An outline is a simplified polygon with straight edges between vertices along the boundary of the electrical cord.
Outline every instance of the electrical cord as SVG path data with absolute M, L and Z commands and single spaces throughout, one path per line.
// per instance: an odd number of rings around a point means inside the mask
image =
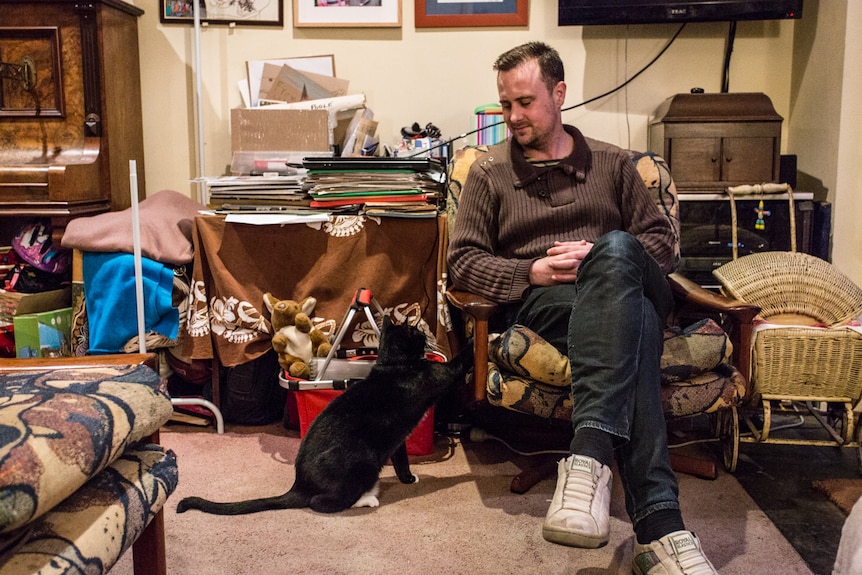
M 736 32 L 736 21 L 731 21 L 729 25 L 728 36 L 725 53 L 722 76 L 722 83 L 721 92 L 726 94 L 729 90 L 729 78 L 730 64 Z
M 569 455 L 569 451 L 557 450 L 544 450 L 527 452 L 516 449 L 504 440 L 496 436 L 489 433 L 485 430 L 477 427 L 471 427 L 469 434 L 469 440 L 475 443 L 479 443 L 487 441 L 495 441 L 500 443 L 513 452 L 519 455 L 526 456 L 551 455 L 556 454 L 565 455 Z
M 563 109 L 560 111 L 565 112 L 584 106 L 608 96 L 624 88 L 652 66 L 670 47 L 675 41 L 687 24 L 683 22 L 677 30 L 655 57 L 631 77 L 621 84 L 603 93 Z M 413 157 L 421 154 L 425 154 L 442 147 L 447 146 L 453 142 L 487 129 L 495 127 L 505 123 L 504 121 L 500 121 L 461 134 L 428 148 L 425 148 L 406 157 Z
M 561 110 L 565 112 L 576 108 L 581 107 L 608 96 L 620 90 L 628 85 L 653 65 L 670 47 L 675 41 L 687 24 L 683 23 L 665 45 L 650 62 L 649 62 L 630 78 L 618 86 L 601 94 L 569 107 Z

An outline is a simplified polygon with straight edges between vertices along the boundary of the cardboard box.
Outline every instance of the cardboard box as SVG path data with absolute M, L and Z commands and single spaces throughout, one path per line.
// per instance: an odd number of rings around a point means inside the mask
M 13 323 L 17 358 L 60 357 L 71 357 L 71 339 L 72 307 L 67 307 L 60 309 L 32 314 L 16 315 Z
M 271 109 L 265 108 L 240 108 L 231 110 L 231 152 L 279 152 L 292 151 L 315 152 L 330 152 L 332 140 L 329 112 L 323 109 L 311 110 L 298 110 Z
M 71 306 L 71 286 L 62 289 L 30 294 L 8 291 L 0 289 L 0 324 L 11 324 L 16 316 L 59 309 Z

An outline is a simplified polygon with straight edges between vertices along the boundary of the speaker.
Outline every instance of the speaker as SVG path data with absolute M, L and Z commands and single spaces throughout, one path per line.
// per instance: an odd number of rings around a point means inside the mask
M 812 242 L 810 253 L 826 261 L 830 261 L 831 219 L 831 203 L 823 201 L 814 203 L 814 216 Z
M 794 154 L 790 155 L 780 155 L 779 174 L 779 183 L 788 183 L 792 189 L 796 191 L 797 185 L 797 156 Z

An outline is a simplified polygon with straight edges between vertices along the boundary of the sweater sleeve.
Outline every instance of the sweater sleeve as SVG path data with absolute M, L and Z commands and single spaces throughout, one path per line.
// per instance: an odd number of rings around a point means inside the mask
M 481 157 L 472 165 L 461 194 L 457 218 L 455 222 L 453 236 L 450 240 L 447 258 L 448 270 L 455 287 L 475 293 L 499 303 L 520 301 L 529 286 L 529 271 L 534 259 L 507 258 L 496 255 L 497 250 L 495 244 L 499 228 L 499 199 L 492 191 L 489 173 L 481 167 Z

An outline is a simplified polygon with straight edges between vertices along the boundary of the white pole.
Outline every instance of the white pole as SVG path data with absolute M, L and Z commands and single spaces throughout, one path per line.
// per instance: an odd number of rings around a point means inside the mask
M 195 87 L 196 122 L 196 126 L 198 161 L 197 179 L 198 183 L 198 199 L 200 203 L 207 204 L 208 200 L 205 190 L 205 184 L 203 180 L 205 173 L 204 132 L 202 96 L 201 43 L 200 32 L 201 32 L 200 9 L 200 2 L 197 0 L 193 0 L 194 30 Z
M 131 205 L 133 238 L 135 283 L 137 317 L 139 348 L 140 353 L 146 353 L 144 307 L 144 300 L 142 274 L 142 262 L 139 209 L 138 204 L 138 188 L 137 181 L 136 160 L 129 160 L 131 196 Z

